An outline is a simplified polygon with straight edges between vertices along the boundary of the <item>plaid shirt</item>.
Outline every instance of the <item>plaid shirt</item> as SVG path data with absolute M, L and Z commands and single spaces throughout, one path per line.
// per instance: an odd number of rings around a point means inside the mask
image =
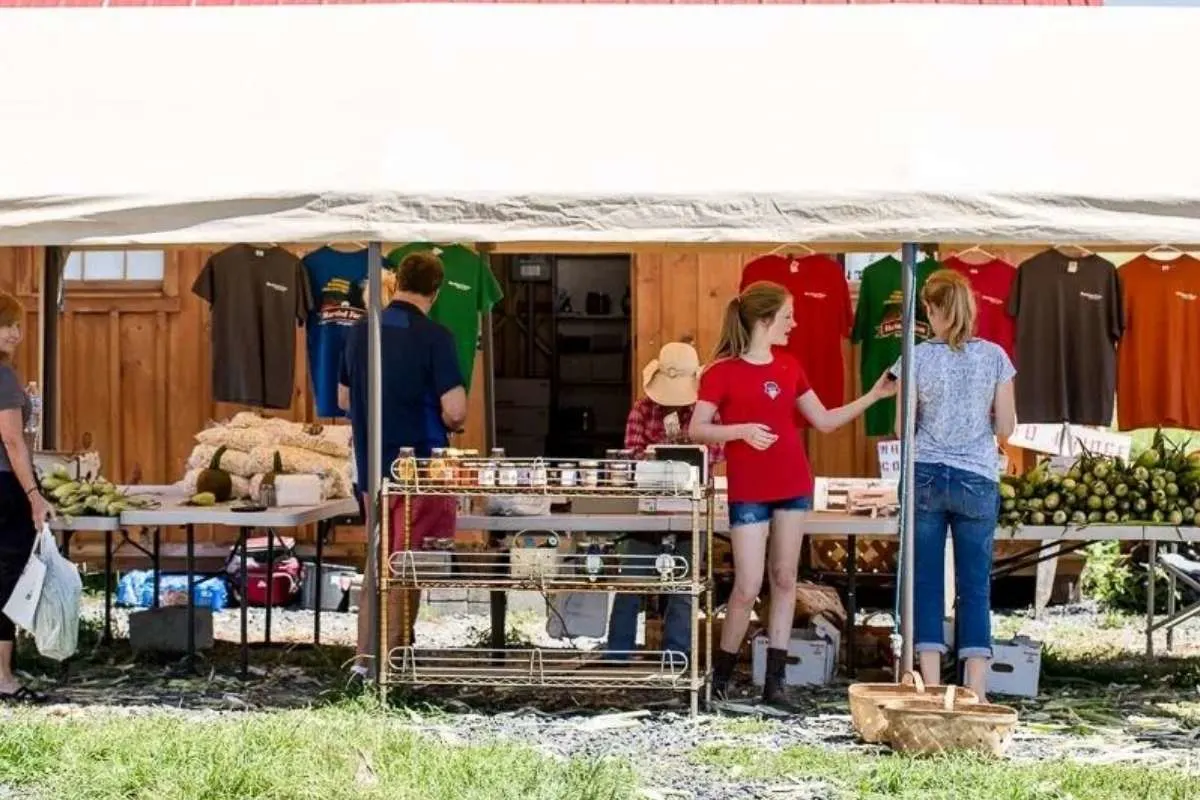
M 693 410 L 692 406 L 675 409 L 658 405 L 647 397 L 637 401 L 630 410 L 625 429 L 624 447 L 632 451 L 636 458 L 644 457 L 646 448 L 651 445 L 674 443 L 689 443 L 687 432 L 691 419 Z M 665 423 L 666 417 L 673 413 L 677 414 L 679 421 L 679 433 L 674 442 L 669 441 Z M 723 457 L 723 451 L 721 445 L 708 445 L 710 463 L 719 463 Z M 720 420 L 714 417 L 714 423 Z

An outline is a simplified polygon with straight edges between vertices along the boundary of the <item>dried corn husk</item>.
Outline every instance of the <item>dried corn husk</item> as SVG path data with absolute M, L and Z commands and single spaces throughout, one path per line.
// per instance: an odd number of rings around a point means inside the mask
M 219 467 L 233 476 L 243 477 L 247 479 L 256 472 L 251 466 L 251 458 L 250 454 L 234 450 L 227 449 L 222 456 Z M 193 450 L 186 463 L 186 469 L 191 470 L 208 468 L 218 448 L 214 446 L 205 444 L 198 444 Z
M 238 499 L 251 497 L 250 479 L 231 473 L 232 489 L 232 497 Z M 189 496 L 194 495 L 196 491 L 198 477 L 202 469 L 196 468 L 188 470 L 176 486 Z M 222 459 L 223 465 L 227 456 Z
M 337 458 L 296 447 L 282 446 L 258 448 L 251 452 L 249 458 L 251 470 L 249 474 L 264 473 L 272 470 L 275 452 L 279 453 L 282 463 L 284 473 L 323 475 L 347 468 L 347 459 Z
M 236 413 L 228 423 L 227 427 L 240 428 L 285 427 L 298 424 L 280 418 L 264 416 L 257 412 L 244 411 Z
M 252 428 L 218 425 L 206 429 L 196 434 L 194 438 L 199 443 L 236 450 L 247 453 L 258 447 L 267 447 L 277 442 L 279 433 L 283 429 L 279 426 L 268 426 Z
M 279 433 L 277 444 L 296 447 L 341 459 L 349 458 L 351 445 L 351 429 L 349 425 L 335 425 L 329 426 L 309 425 L 301 426 L 297 425 Z

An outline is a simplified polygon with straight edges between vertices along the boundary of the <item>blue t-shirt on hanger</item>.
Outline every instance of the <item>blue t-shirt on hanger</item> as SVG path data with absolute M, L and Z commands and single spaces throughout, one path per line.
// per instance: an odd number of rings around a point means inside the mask
M 311 253 L 303 259 L 310 283 L 314 304 L 306 327 L 309 367 L 318 417 L 335 418 L 346 416 L 337 406 L 337 389 L 339 365 L 344 347 L 344 333 L 366 316 L 363 291 L 367 278 L 367 250 L 342 251 L 326 246 Z

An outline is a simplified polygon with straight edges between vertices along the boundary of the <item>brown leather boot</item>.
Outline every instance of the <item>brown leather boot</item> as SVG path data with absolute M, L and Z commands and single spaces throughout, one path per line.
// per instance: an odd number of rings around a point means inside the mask
M 785 649 L 767 648 L 767 661 L 762 703 L 783 711 L 797 713 L 801 710 L 790 695 L 786 682 L 786 670 L 788 654 Z
M 719 648 L 714 652 L 714 666 L 712 678 L 712 698 L 716 701 L 726 701 L 728 692 L 728 686 L 738 659 L 738 653 L 731 653 Z

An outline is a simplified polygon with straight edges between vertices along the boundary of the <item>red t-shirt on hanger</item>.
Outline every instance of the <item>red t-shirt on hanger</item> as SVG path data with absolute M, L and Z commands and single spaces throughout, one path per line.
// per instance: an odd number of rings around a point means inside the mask
M 790 334 L 787 347 L 783 349 L 799 361 L 812 387 L 827 409 L 844 405 L 845 370 L 843 356 L 843 340 L 849 338 L 853 322 L 853 310 L 844 268 L 838 261 L 824 254 L 814 254 L 798 258 L 782 255 L 767 255 L 756 258 L 744 265 L 739 292 L 756 281 L 770 281 L 784 286 L 793 297 L 796 326 Z M 797 421 L 804 426 L 803 417 L 797 413 Z
M 968 279 L 974 292 L 977 306 L 977 328 L 976 335 L 980 338 L 1000 345 L 1015 365 L 1015 321 L 1008 311 L 1009 297 L 1018 271 L 1012 264 L 997 258 L 978 264 L 970 263 L 953 256 L 942 261 L 943 267 L 955 270 Z

